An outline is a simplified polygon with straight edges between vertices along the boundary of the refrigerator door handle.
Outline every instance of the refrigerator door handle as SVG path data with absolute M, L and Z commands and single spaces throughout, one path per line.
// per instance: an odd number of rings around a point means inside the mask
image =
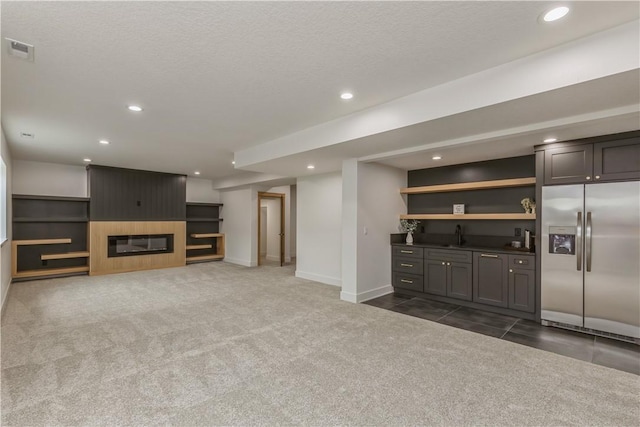
M 576 238 L 576 249 L 577 267 L 577 271 L 581 271 L 582 267 L 582 212 L 578 212 L 577 215 Z
M 592 239 L 592 212 L 587 212 L 586 220 L 585 239 L 586 263 L 586 271 L 591 273 L 591 269 L 592 261 L 591 263 L 592 253 L 591 243 Z

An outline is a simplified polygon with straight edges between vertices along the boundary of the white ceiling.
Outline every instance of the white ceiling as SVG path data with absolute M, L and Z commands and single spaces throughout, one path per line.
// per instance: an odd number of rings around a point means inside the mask
M 35 45 L 34 63 L 8 57 L 4 44 L 2 51 L 2 124 L 15 158 L 79 165 L 88 156 L 97 164 L 189 174 L 200 169 L 203 177 L 217 179 L 243 173 L 230 165 L 234 152 L 434 86 L 538 52 L 639 18 L 638 2 L 572 2 L 572 12 L 562 21 L 542 26 L 537 20 L 539 15 L 557 2 L 469 2 L 1 2 L 2 36 Z M 299 173 L 284 159 L 264 168 L 274 173 L 293 176 Z M 397 167 L 416 168 L 417 155 L 404 163 L 398 158 L 387 162 Z M 485 116 L 469 114 L 461 118 L 474 121 L 481 133 Z M 341 90 L 352 90 L 356 98 L 345 103 L 338 96 Z M 145 110 L 137 114 L 125 110 L 128 103 L 141 104 Z M 33 141 L 19 137 L 20 132 L 35 133 Z M 410 146 L 424 144 L 424 138 L 413 138 Z M 101 147 L 97 141 L 105 137 L 113 143 Z M 444 129 L 456 129 L 454 116 Z M 630 126 L 628 122 L 616 124 L 616 131 Z M 600 132 L 592 122 L 589 132 Z M 517 113 L 508 119 L 518 123 Z M 456 138 L 454 130 L 446 138 Z M 334 153 L 338 158 L 349 153 Z

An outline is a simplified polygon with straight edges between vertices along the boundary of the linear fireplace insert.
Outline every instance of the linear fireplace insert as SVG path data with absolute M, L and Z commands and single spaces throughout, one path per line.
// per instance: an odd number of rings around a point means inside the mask
M 108 257 L 130 256 L 167 253 L 173 253 L 174 249 L 173 240 L 173 234 L 156 234 L 152 235 L 132 235 L 108 236 Z

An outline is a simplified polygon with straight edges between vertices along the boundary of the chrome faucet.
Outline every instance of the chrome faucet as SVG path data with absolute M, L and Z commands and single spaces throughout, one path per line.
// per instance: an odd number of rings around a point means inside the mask
M 464 242 L 462 236 L 463 235 L 462 228 L 459 223 L 456 227 L 455 234 L 457 238 L 457 245 L 461 247 Z

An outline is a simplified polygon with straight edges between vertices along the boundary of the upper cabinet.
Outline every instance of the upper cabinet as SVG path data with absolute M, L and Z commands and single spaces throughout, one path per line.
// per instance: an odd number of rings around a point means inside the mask
M 536 148 L 544 151 L 544 185 L 583 183 L 616 180 L 640 179 L 640 132 L 636 131 L 619 135 L 615 135 L 588 139 L 582 142 L 578 141 L 541 146 Z
M 594 144 L 594 169 L 593 171 L 595 180 L 619 180 L 640 179 L 640 137 L 625 139 Z

